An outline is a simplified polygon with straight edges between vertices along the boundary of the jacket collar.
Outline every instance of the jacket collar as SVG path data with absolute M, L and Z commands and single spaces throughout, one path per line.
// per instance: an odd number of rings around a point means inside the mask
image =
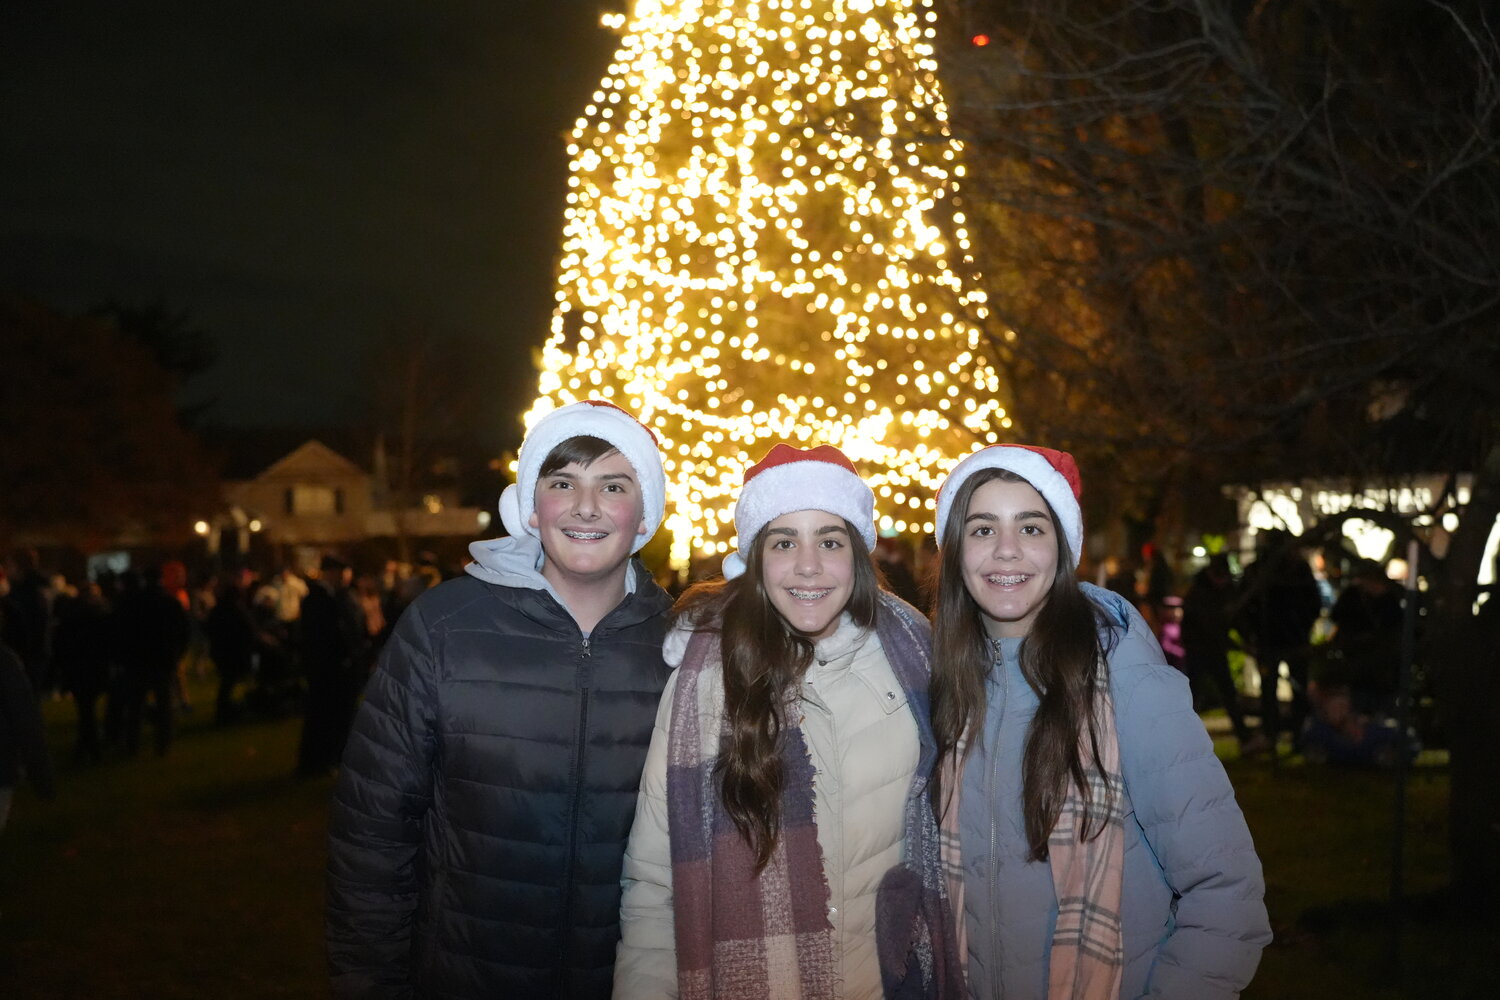
M 632 557 L 627 568 L 632 584 L 621 603 L 602 619 L 590 635 L 596 635 L 632 627 L 664 613 L 671 605 L 672 599 L 654 580 L 639 559 Z M 477 573 L 472 574 L 490 584 L 493 595 L 527 617 L 549 629 L 578 631 L 577 623 L 550 587 L 524 586 L 494 582 Z

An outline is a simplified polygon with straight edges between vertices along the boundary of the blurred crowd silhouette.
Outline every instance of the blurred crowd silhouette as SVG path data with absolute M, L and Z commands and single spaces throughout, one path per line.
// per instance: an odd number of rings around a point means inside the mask
M 1180 597 L 1175 586 L 1176 576 L 1160 552 L 1148 546 L 1141 560 L 1108 578 L 1108 586 L 1135 602 L 1157 633 L 1167 659 L 1187 676 L 1198 710 L 1222 706 L 1244 757 L 1268 753 L 1280 747 L 1311 760 L 1387 764 L 1395 741 L 1393 728 L 1405 598 L 1401 585 L 1389 577 L 1393 566 L 1347 552 L 1310 553 L 1300 540 L 1283 530 L 1258 533 L 1255 555 L 1241 568 L 1229 553 L 1215 553 L 1194 571 Z
M 44 570 L 33 550 L 11 552 L 0 571 L 0 736 L 0 792 L 8 809 L 9 793 L 25 773 L 44 797 L 52 792 L 52 768 L 46 754 L 38 702 L 71 699 L 78 717 L 72 756 L 81 766 L 139 754 L 149 730 L 149 749 L 159 756 L 169 753 L 177 720 L 192 712 L 211 712 L 214 725 L 231 725 L 246 718 L 304 717 L 297 772 L 314 777 L 336 768 L 361 690 L 390 628 L 408 603 L 447 576 L 428 552 L 413 565 L 389 561 L 376 572 L 360 573 L 332 553 L 304 573 L 289 566 L 210 573 L 193 580 L 183 562 L 172 560 L 74 582 Z M 190 698 L 191 680 L 217 682 L 213 705 L 197 705 Z

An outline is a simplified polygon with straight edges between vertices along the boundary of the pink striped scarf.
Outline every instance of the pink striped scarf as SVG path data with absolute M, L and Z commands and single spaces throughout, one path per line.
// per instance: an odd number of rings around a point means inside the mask
M 699 719 L 699 682 L 719 635 L 701 629 L 689 642 L 676 684 L 668 745 L 667 793 L 672 857 L 674 921 L 681 1000 L 707 1000 L 711 998 L 835 1000 L 838 982 L 828 910 L 830 895 L 814 826 L 813 767 L 800 727 L 792 721 L 783 732 L 783 787 L 780 835 L 768 865 L 755 876 L 753 853 L 723 808 L 718 793 L 713 757 L 706 757 Z M 790 704 L 784 718 L 797 720 L 796 705 Z

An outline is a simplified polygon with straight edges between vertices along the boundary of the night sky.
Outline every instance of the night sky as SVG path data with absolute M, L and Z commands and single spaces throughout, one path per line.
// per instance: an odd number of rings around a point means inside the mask
M 467 337 L 474 349 L 454 362 L 472 367 L 494 383 L 494 409 L 475 420 L 514 422 L 535 389 L 528 349 L 544 338 L 565 190 L 564 137 L 607 66 L 614 39 L 597 22 L 610 0 L 260 0 L 250 3 L 191 0 L 15 0 L 0 6 L 0 284 L 73 312 L 113 299 L 135 305 L 162 300 L 219 343 L 220 362 L 188 387 L 190 395 L 218 397 L 209 419 L 231 425 L 316 424 L 359 420 L 368 395 L 362 370 L 371 336 L 412 321 Z

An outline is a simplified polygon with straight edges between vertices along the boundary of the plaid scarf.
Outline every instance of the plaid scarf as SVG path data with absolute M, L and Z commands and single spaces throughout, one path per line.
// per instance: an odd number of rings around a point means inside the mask
M 1096 728 L 1100 750 L 1097 766 L 1089 766 L 1091 751 L 1085 737 L 1079 742 L 1096 811 L 1106 800 L 1105 774 L 1115 794 L 1097 838 L 1080 842 L 1085 800 L 1077 787 L 1071 784 L 1048 842 L 1051 870 L 1059 909 L 1051 946 L 1047 1000 L 1115 1000 L 1119 995 L 1124 964 L 1123 937 L 1120 913 L 1123 879 L 1125 796 L 1112 702 L 1107 686 L 1103 686 L 1095 704 Z M 956 918 L 959 956 L 967 957 L 963 867 L 959 826 L 959 801 L 967 739 L 961 738 L 954 754 L 944 763 L 942 785 L 946 791 L 940 826 L 944 873 Z
M 836 999 L 839 986 L 828 907 L 830 895 L 814 822 L 813 765 L 798 722 L 783 726 L 780 749 L 784 776 L 779 837 L 768 865 L 755 876 L 753 853 L 722 806 L 713 756 L 706 756 L 699 721 L 699 690 L 704 671 L 719 662 L 717 630 L 699 629 L 690 640 L 675 683 L 668 737 L 667 793 L 673 876 L 673 902 L 679 989 L 682 1000 Z M 931 637 L 924 619 L 902 602 L 882 593 L 876 632 L 917 724 L 921 749 L 918 768 L 906 801 L 903 864 L 885 875 L 877 894 L 877 946 L 886 996 L 943 1000 L 963 996 L 952 916 L 946 898 L 936 822 L 927 803 L 927 780 L 936 756 L 927 699 Z M 787 692 L 786 720 L 799 720 L 797 689 Z

